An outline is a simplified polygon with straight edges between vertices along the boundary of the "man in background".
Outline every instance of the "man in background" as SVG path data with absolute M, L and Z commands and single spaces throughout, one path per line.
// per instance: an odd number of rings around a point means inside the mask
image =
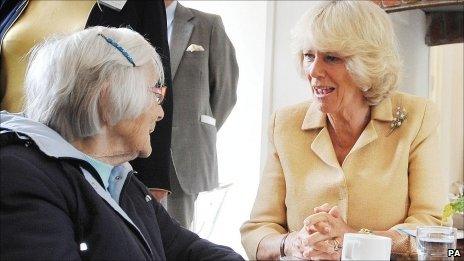
M 194 213 L 194 204 L 199 192 L 211 190 L 218 186 L 218 170 L 216 150 L 216 134 L 230 113 L 235 104 L 238 78 L 238 67 L 233 46 L 226 33 L 220 16 L 203 12 L 185 7 L 176 1 L 165 0 L 168 36 L 171 62 L 171 73 L 173 81 L 173 104 L 173 118 L 171 148 L 172 154 L 171 176 L 170 177 L 172 194 L 168 196 L 168 213 L 179 221 L 182 226 L 189 228 L 192 222 Z
M 138 158 L 130 162 L 134 169 L 138 172 L 137 177 L 147 186 L 154 197 L 166 207 L 167 194 L 170 190 L 170 177 L 171 155 L 170 151 L 173 99 L 172 82 L 169 55 L 169 48 L 167 40 L 167 32 L 165 7 L 162 1 L 110 1 L 100 0 L 98 5 L 94 6 L 89 16 L 86 27 L 95 26 L 97 25 L 119 27 L 127 27 L 141 34 L 155 47 L 161 58 L 163 65 L 165 76 L 165 84 L 167 88 L 165 99 L 162 105 L 165 115 L 163 119 L 157 125 L 156 129 L 150 136 L 151 144 L 153 151 L 148 158 Z

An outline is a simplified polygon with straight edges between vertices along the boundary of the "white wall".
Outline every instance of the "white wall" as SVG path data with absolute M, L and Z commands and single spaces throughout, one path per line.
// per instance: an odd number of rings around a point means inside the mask
M 206 193 L 200 193 L 196 206 L 195 225 L 194 230 L 202 236 L 216 243 L 229 246 L 246 257 L 245 253 L 241 245 L 239 226 L 248 219 L 255 197 L 258 184 L 260 160 L 261 126 L 265 60 L 265 44 L 267 1 L 179 1 L 185 6 L 197 9 L 205 12 L 217 14 L 221 16 L 227 33 L 235 48 L 240 73 L 237 92 L 238 100 L 230 116 L 218 133 L 217 142 L 219 173 L 219 180 L 221 184 L 232 184 L 229 188 Z
M 425 44 L 426 24 L 425 13 L 420 10 L 410 10 L 389 14 L 393 22 L 394 29 L 400 45 L 400 55 L 403 61 L 403 77 L 399 87 L 399 90 L 427 98 L 429 93 L 429 54 L 430 48 Z
M 292 1 L 275 1 L 275 7 L 274 50 L 273 57 L 274 55 L 273 73 L 271 77 L 273 81 L 273 95 L 272 100 L 273 110 L 302 101 L 311 97 L 306 80 L 301 77 L 297 72 L 295 63 L 293 59 L 291 45 L 291 31 L 299 17 L 312 6 L 314 6 L 314 2 Z
M 430 64 L 430 72 L 431 92 L 430 98 L 436 102 L 440 110 L 442 116 L 441 118 L 439 131 L 441 150 L 440 156 L 443 163 L 443 174 L 449 174 L 450 185 L 459 181 L 462 185 L 464 172 L 463 165 L 463 95 L 464 82 L 463 77 L 463 54 L 464 44 L 450 44 L 431 47 Z M 456 193 L 456 187 L 450 186 L 451 192 Z
M 298 74 L 296 65 L 292 57 L 291 42 L 291 30 L 301 15 L 311 7 L 315 5 L 315 2 L 309 1 L 271 1 L 268 10 L 268 16 L 267 25 L 268 29 L 266 45 L 266 56 L 268 60 L 266 64 L 268 67 L 265 73 L 265 82 L 264 91 L 265 95 L 263 101 L 262 130 L 261 161 L 261 174 L 264 167 L 267 151 L 268 131 L 269 119 L 271 115 L 276 109 L 310 99 L 312 96 L 309 90 L 307 82 Z

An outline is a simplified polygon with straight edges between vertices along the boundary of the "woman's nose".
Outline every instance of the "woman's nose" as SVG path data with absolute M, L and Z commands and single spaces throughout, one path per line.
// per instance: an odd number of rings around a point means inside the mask
M 319 58 L 321 57 L 316 57 L 309 67 L 309 76 L 312 78 L 317 78 L 315 79 L 322 78 L 325 76 L 325 70 L 323 60 Z
M 157 105 L 156 107 L 157 107 L 156 111 L 157 117 L 156 121 L 159 121 L 163 119 L 164 117 L 164 111 L 161 105 Z

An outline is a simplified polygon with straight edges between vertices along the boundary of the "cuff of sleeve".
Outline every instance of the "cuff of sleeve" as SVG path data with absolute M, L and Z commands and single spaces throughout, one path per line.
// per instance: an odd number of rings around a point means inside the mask
M 168 190 L 159 188 L 149 188 L 150 193 L 152 191 L 164 191 L 168 193 L 169 196 L 172 192 Z
M 399 224 L 391 228 L 390 230 L 395 231 L 399 233 L 399 236 L 392 241 L 392 254 L 395 254 L 403 256 L 410 256 L 415 254 L 416 252 L 416 248 L 415 237 L 409 235 L 404 232 L 403 232 L 398 228 L 405 229 L 414 229 L 420 224 L 404 223 L 403 224 Z
M 416 229 L 421 224 L 411 223 L 401 223 L 403 224 L 398 224 L 389 229 L 389 230 L 396 231 L 403 234 L 400 229 Z
M 257 260 L 257 253 L 258 247 L 262 240 L 266 237 L 270 235 L 279 235 L 283 234 L 287 232 L 285 229 L 278 229 L 267 227 L 262 227 L 252 232 L 248 235 L 243 238 L 243 245 L 248 256 L 250 260 Z

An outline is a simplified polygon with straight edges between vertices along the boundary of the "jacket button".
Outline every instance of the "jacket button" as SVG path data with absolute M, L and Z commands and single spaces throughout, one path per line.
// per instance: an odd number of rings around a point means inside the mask
M 79 246 L 80 246 L 80 251 L 84 251 L 88 250 L 88 247 L 86 243 L 85 242 L 81 242 Z

